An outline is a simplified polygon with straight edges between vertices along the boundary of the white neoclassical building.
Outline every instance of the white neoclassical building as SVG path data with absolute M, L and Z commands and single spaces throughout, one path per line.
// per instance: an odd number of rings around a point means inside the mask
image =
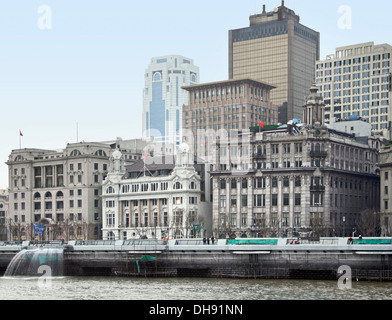
M 144 159 L 130 166 L 125 167 L 122 153 L 118 150 L 111 155 L 109 172 L 103 184 L 102 202 L 103 206 L 103 239 L 168 238 L 178 238 L 201 237 L 209 233 L 211 229 L 211 204 L 206 200 L 203 180 L 204 165 L 194 164 L 194 159 L 186 146 L 180 146 L 176 157 L 170 156 L 155 157 L 146 155 Z

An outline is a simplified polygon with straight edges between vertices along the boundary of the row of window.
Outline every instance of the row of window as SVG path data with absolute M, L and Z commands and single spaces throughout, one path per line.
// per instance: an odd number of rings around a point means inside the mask
M 230 199 L 230 206 L 232 209 L 236 209 L 238 205 L 244 208 L 248 207 L 248 195 L 242 195 L 240 204 L 236 196 L 232 196 Z M 253 207 L 266 207 L 266 194 L 259 194 L 257 195 L 253 195 Z M 290 194 L 282 194 L 282 206 L 290 206 Z M 301 194 L 297 192 L 294 196 L 294 206 L 301 206 Z M 226 208 L 227 204 L 227 199 L 226 195 L 220 195 L 220 208 Z M 271 206 L 278 206 L 278 194 L 271 194 Z
M 83 221 L 83 214 L 81 213 L 70 213 L 67 222 L 72 223 L 72 222 Z M 49 213 L 47 213 L 43 216 L 40 214 L 34 214 L 34 222 L 39 222 L 42 218 L 51 219 L 53 220 L 54 218 L 53 214 Z M 13 219 L 10 224 L 17 223 L 26 223 L 26 215 L 22 214 L 23 215 L 14 215 Z M 57 213 L 55 217 L 57 222 L 62 222 L 66 221 L 66 220 L 63 213 Z M 95 221 L 98 221 L 99 217 L 99 213 L 95 212 L 94 217 Z
M 389 88 L 388 84 L 384 84 L 389 82 L 388 77 L 382 77 L 380 83 L 380 78 L 373 78 L 371 82 L 370 79 L 361 80 L 350 81 L 346 81 L 351 79 L 350 78 L 346 79 L 344 79 L 344 82 L 338 82 L 333 85 L 333 88 L 331 84 L 319 85 L 318 88 L 319 91 L 328 91 L 332 90 L 332 88 L 336 90 L 336 89 L 356 87 L 364 86 L 377 85 L 372 87 L 373 91 L 379 91 L 379 89 L 384 90 L 389 90 Z M 358 87 L 354 92 L 359 92 L 359 91 Z M 380 87 L 379 85 L 381 82 L 382 86 Z M 365 89 L 370 91 L 370 87 L 369 89 Z
M 164 191 L 169 190 L 169 183 L 167 182 L 163 182 L 159 183 L 143 183 L 127 185 L 122 185 L 121 188 L 121 192 L 124 193 L 131 193 L 129 192 L 135 193 L 139 192 L 158 191 Z M 184 188 L 183 184 L 177 181 L 172 186 L 173 190 L 180 190 L 184 189 Z M 188 188 L 192 190 L 197 190 L 197 183 L 192 181 L 189 185 L 189 187 Z M 116 192 L 114 188 L 110 185 L 106 190 L 107 195 L 108 194 L 112 194 Z
M 231 189 L 237 189 L 237 185 L 239 182 L 240 185 L 242 189 L 247 189 L 248 187 L 248 179 L 242 179 L 238 182 L 237 179 L 232 179 L 227 183 L 226 179 L 221 179 L 220 182 L 220 189 L 222 190 L 226 189 L 228 184 L 229 184 Z M 262 189 L 266 188 L 266 179 L 265 177 L 261 177 L 259 178 L 254 178 L 253 181 L 253 188 L 258 189 Z M 289 177 L 285 177 L 283 178 L 282 179 L 282 186 L 285 187 L 290 187 L 290 179 Z M 274 176 L 271 180 L 271 187 L 273 188 L 277 188 L 278 186 L 278 178 Z M 294 186 L 297 187 L 301 187 L 301 177 L 295 177 L 294 180 Z
M 173 197 L 172 200 L 173 205 L 177 204 L 181 204 L 185 203 L 185 201 L 183 197 Z M 106 208 L 114 208 L 116 205 L 116 201 L 114 200 L 108 200 L 105 202 Z M 195 204 L 195 206 L 198 202 L 198 197 L 188 197 L 188 204 Z M 143 207 L 147 207 L 149 204 L 149 200 L 140 200 L 140 205 Z M 150 201 L 150 205 L 153 206 L 157 206 L 158 204 L 158 199 L 153 199 L 151 200 Z M 138 199 L 133 201 L 131 201 L 133 207 L 138 207 L 139 203 Z M 161 205 L 163 206 L 167 205 L 167 199 L 161 199 Z M 127 207 L 129 206 L 129 202 L 125 202 L 124 201 L 123 206 Z
M 332 79 L 332 76 L 327 76 L 326 78 L 322 78 L 320 77 L 316 79 L 316 83 L 318 84 L 323 83 L 327 83 L 332 82 L 332 80 L 335 82 L 350 81 L 352 79 L 357 81 L 358 82 L 361 77 L 361 73 L 354 73 L 351 78 L 351 74 L 344 75 L 343 77 L 340 75 L 335 75 Z M 362 78 L 370 78 L 372 74 L 373 76 L 381 75 L 381 70 L 376 70 L 371 74 L 370 72 L 363 72 L 362 74 Z M 389 83 L 390 81 L 390 77 L 388 76 L 383 76 L 385 77 L 381 77 L 382 81 L 381 83 Z M 390 69 L 383 69 L 382 74 L 388 74 L 390 73 Z M 370 79 L 363 79 L 364 83 L 366 83 L 370 84 Z M 352 83 L 354 87 L 359 85 L 355 83 Z M 376 78 L 374 79 L 378 79 L 380 78 Z
M 270 213 L 270 227 L 276 227 L 280 226 L 283 227 L 290 227 L 290 214 L 284 211 L 279 219 L 278 213 Z M 248 227 L 248 218 L 247 214 L 242 214 L 238 217 L 236 213 L 231 213 L 229 223 L 231 227 L 237 227 L 238 223 L 237 222 L 238 218 L 240 218 L 240 227 Z M 266 228 L 266 221 L 265 214 L 261 213 L 255 213 L 252 222 L 252 226 L 256 231 L 260 228 Z M 316 223 L 322 226 L 322 213 L 310 213 L 310 225 L 314 225 Z M 301 212 L 295 212 L 293 216 L 293 227 L 301 227 Z M 226 216 L 220 215 L 219 222 L 221 226 L 226 226 Z
M 124 223 L 123 227 L 127 228 L 134 227 L 169 227 L 168 220 L 168 213 L 164 211 L 161 217 L 161 221 L 159 220 L 157 212 L 153 212 L 151 221 L 149 218 L 148 212 L 144 212 L 142 219 L 139 216 L 139 212 L 134 212 L 132 215 L 132 220 L 129 213 L 124 214 Z M 108 213 L 106 216 L 106 227 L 111 228 L 116 227 L 116 215 L 113 213 Z
M 352 67 L 336 68 L 333 70 L 333 74 L 337 74 L 355 72 L 369 70 L 373 69 L 386 68 L 390 67 L 390 61 L 385 61 L 383 62 L 376 62 L 371 65 L 370 63 L 366 64 L 359 65 Z M 324 74 L 327 75 L 332 75 L 332 71 L 331 69 L 329 70 L 321 71 L 317 71 L 316 75 L 319 77 L 323 76 Z M 382 73 L 390 73 L 386 71 Z
M 373 61 L 377 61 L 390 59 L 390 53 L 385 53 L 383 54 L 377 54 L 372 56 L 368 56 L 362 57 L 363 58 L 358 57 L 351 59 L 337 60 L 333 62 L 331 61 L 323 63 L 318 63 L 316 67 L 318 69 L 329 68 L 343 66 L 348 66 L 352 64 L 356 64 L 365 63 Z

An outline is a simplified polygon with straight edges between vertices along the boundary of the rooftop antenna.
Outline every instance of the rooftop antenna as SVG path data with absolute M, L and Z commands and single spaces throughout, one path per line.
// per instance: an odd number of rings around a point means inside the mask
M 148 156 L 146 152 L 144 150 L 144 158 L 143 163 L 144 163 L 143 167 L 142 171 L 143 169 L 143 176 L 146 177 L 146 171 L 148 171 L 151 177 L 152 176 L 153 176 L 151 172 L 149 170 L 146 165 L 146 161 Z

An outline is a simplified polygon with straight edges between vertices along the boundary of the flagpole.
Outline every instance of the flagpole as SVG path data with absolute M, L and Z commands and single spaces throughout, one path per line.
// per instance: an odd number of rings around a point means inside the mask
M 21 149 L 21 130 L 19 130 L 19 149 Z

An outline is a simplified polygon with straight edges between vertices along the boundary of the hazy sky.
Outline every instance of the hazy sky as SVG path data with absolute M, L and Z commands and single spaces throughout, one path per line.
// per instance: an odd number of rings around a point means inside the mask
M 170 0 L 146 0 L 142 1 L 122 0 L 101 1 L 97 0 L 0 0 L 0 106 L 1 110 L 0 139 L 0 189 L 8 189 L 8 171 L 5 163 L 11 151 L 19 148 L 19 128 L 23 134 L 21 141 L 22 148 L 60 149 L 77 139 L 76 123 L 78 123 L 79 141 L 103 141 L 121 137 L 125 139 L 140 138 L 142 134 L 142 91 L 144 84 L 144 73 L 152 57 L 173 54 L 178 54 L 191 58 L 200 69 L 202 83 L 228 79 L 228 30 L 249 26 L 249 15 L 261 12 L 263 3 L 269 12 L 281 4 L 281 0 L 200 0 L 196 1 Z M 321 59 L 333 53 L 336 47 L 372 41 L 376 44 L 387 43 L 392 44 L 391 2 L 383 0 L 363 1 L 355 0 L 337 1 L 286 0 L 284 4 L 301 16 L 301 23 L 321 33 Z

